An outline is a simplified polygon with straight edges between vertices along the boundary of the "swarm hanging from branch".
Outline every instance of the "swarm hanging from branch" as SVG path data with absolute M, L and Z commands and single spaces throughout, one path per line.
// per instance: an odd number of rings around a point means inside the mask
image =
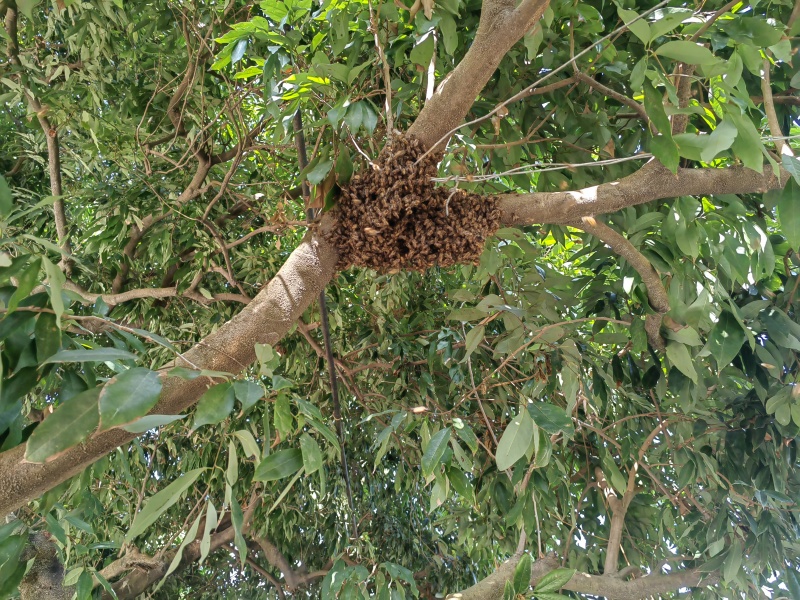
M 325 234 L 328 240 L 339 248 L 339 269 L 352 265 L 374 268 L 383 271 L 410 270 L 424 270 L 432 266 L 445 266 L 474 263 L 482 252 L 485 239 L 496 231 L 500 222 L 500 213 L 495 198 L 435 186 L 431 179 L 437 175 L 437 156 L 428 156 L 415 164 L 424 151 L 422 143 L 414 137 L 398 136 L 384 148 L 370 172 L 354 176 L 350 184 L 342 190 L 336 210 L 337 225 Z

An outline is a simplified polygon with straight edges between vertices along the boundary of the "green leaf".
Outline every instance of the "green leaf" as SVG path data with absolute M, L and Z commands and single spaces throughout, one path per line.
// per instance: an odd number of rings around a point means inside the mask
M 231 64 L 233 65 L 243 58 L 247 48 L 248 43 L 248 39 L 244 38 L 239 40 L 234 47 L 231 56 Z
M 28 20 L 33 20 L 33 10 L 42 0 L 16 0 L 16 4 L 22 14 L 26 16 Z
M 245 563 L 247 555 L 247 544 L 242 535 L 243 521 L 243 513 L 238 501 L 235 496 L 231 496 L 231 519 L 234 529 L 234 543 L 237 549 L 241 563 L 242 567 Z
M 666 350 L 667 357 L 671 364 L 695 383 L 697 383 L 697 373 L 694 366 L 693 361 L 686 346 L 677 342 L 669 341 Z
M 528 412 L 535 423 L 550 435 L 553 435 L 562 432 L 568 437 L 572 436 L 574 432 L 574 427 L 571 418 L 567 415 L 563 409 L 549 403 L 543 402 L 529 402 L 527 405 Z
M 303 458 L 301 450 L 297 449 L 286 449 L 274 453 L 266 457 L 256 468 L 253 478 L 256 481 L 268 482 L 278 480 L 289 476 L 297 472 L 303 465 Z
M 735 540 L 726 557 L 723 570 L 723 580 L 729 583 L 733 581 L 739 573 L 742 563 L 743 549 L 743 545 L 739 540 Z
M 37 318 L 35 328 L 36 349 L 38 362 L 42 362 L 57 352 L 61 346 L 61 331 L 57 324 L 57 319 L 55 315 L 50 313 L 41 313 Z
M 9 214 L 13 208 L 13 199 L 11 190 L 4 176 L 0 174 L 0 219 L 4 219 Z
M 361 102 L 355 102 L 349 106 L 345 115 L 344 119 L 352 133 L 356 133 L 361 126 L 364 115 L 364 104 Z
M 98 398 L 100 391 L 99 386 L 80 393 L 59 405 L 57 409 L 36 427 L 27 442 L 25 454 L 25 458 L 28 462 L 41 463 L 54 458 L 60 453 L 82 442 L 96 428 L 99 421 Z
M 465 341 L 466 353 L 465 358 L 470 356 L 484 338 L 485 329 L 483 325 L 476 326 L 467 333 Z
M 128 424 L 145 415 L 157 403 L 162 387 L 161 379 L 157 373 L 145 368 L 132 368 L 110 379 L 105 385 L 99 395 L 100 427 L 101 431 Z
M 746 167 L 761 173 L 763 169 L 763 143 L 758 131 L 750 119 L 746 116 L 739 114 L 733 109 L 727 113 L 726 118 L 731 120 L 738 130 L 738 134 L 732 145 L 732 148 L 736 156 L 740 158 Z
M 323 465 L 323 458 L 318 444 L 307 432 L 301 435 L 300 441 L 303 465 L 307 474 L 312 474 L 320 469 Z
M 337 183 L 341 185 L 346 185 L 351 180 L 354 170 L 353 164 L 351 159 L 349 149 L 342 147 L 340 147 L 336 160 L 336 167 L 335 165 Z
M 524 594 L 530 589 L 531 571 L 531 556 L 525 552 L 521 557 L 515 568 L 513 580 L 514 591 L 518 594 Z
M 439 22 L 439 28 L 442 34 L 442 40 L 444 45 L 445 51 L 448 55 L 452 55 L 458 47 L 458 39 L 457 26 L 455 21 L 451 14 L 443 13 Z
M 236 399 L 240 402 L 242 412 L 246 412 L 260 400 L 265 394 L 263 387 L 257 383 L 249 381 L 240 381 L 233 382 L 233 388 Z
M 655 54 L 689 64 L 700 65 L 708 65 L 714 63 L 718 60 L 709 49 L 694 42 L 682 40 L 668 42 L 659 47 L 655 52 Z
M 409 55 L 409 59 L 412 63 L 420 65 L 427 68 L 430 63 L 434 49 L 434 40 L 433 35 L 427 35 L 424 40 L 416 45 L 411 51 Z
M 192 430 L 195 430 L 204 425 L 213 424 L 217 424 L 230 415 L 234 407 L 235 397 L 234 389 L 231 383 L 220 383 L 209 388 L 198 401 Z
M 259 447 L 251 432 L 244 430 L 237 430 L 233 435 L 239 440 L 246 457 L 253 457 L 257 461 L 259 461 L 261 455 Z
M 738 134 L 738 129 L 731 121 L 726 119 L 719 123 L 712 133 L 707 138 L 707 143 L 705 147 L 701 152 L 701 160 L 706 163 L 710 162 L 721 152 L 730 148 Z
M 100 362 L 120 360 L 136 360 L 138 356 L 133 353 L 115 348 L 105 348 L 68 350 L 60 350 L 43 362 L 42 364 L 78 362 Z
M 186 418 L 187 415 L 148 415 L 129 424 L 123 425 L 121 428 L 132 433 L 140 433 Z
M 644 105 L 646 113 L 661 134 L 671 138 L 671 124 L 665 110 L 663 102 L 663 97 L 648 80 L 643 81 L 644 99 Z
M 200 551 L 199 564 L 203 564 L 210 550 L 211 532 L 217 527 L 218 521 L 218 514 L 216 508 L 210 500 L 207 504 L 207 509 L 204 530 L 199 547 L 200 547 Z
M 21 301 L 28 297 L 30 293 L 37 284 L 39 279 L 39 274 L 41 267 L 41 258 L 36 258 L 27 265 L 17 277 L 18 283 L 17 288 L 10 297 L 7 307 L 7 312 L 9 313 L 15 310 Z
M 333 160 L 327 159 L 329 160 L 322 160 L 316 164 L 317 165 L 306 174 L 306 178 L 310 184 L 317 185 L 323 181 L 330 171 L 333 164 Z
M 203 516 L 201 512 L 196 518 L 181 542 L 167 570 L 154 590 L 154 594 L 160 588 L 167 579 L 169 575 L 175 571 L 179 565 L 182 559 L 184 550 L 187 545 L 195 540 L 198 532 L 200 522 Z
M 800 251 L 800 185 L 793 180 L 789 180 L 780 194 L 777 204 L 778 213 L 782 232 L 786 237 L 791 248 L 796 252 Z
M 471 503 L 475 502 L 474 488 L 464 473 L 456 467 L 447 467 L 446 470 L 447 477 L 454 490 L 462 497 Z
M 184 474 L 146 501 L 142 509 L 135 517 L 125 537 L 126 542 L 129 542 L 146 531 L 157 519 L 180 499 L 206 469 L 198 468 Z
M 525 455 L 533 439 L 535 425 L 527 410 L 522 409 L 506 428 L 498 444 L 496 452 L 496 462 L 499 470 L 503 471 L 511 467 L 521 458 Z
M 650 149 L 653 155 L 667 168 L 673 173 L 677 173 L 678 165 L 679 167 L 680 157 L 677 144 L 671 135 L 659 135 L 651 137 L 651 142 Z
M 783 167 L 791 174 L 796 184 L 800 185 L 800 159 L 785 153 L 781 155 Z M 797 73 L 800 74 L 800 71 Z
M 446 427 L 432 436 L 424 452 L 421 463 L 423 476 L 427 477 L 431 475 L 440 462 L 445 452 L 450 436 L 451 431 L 450 427 Z
M 43 263 L 49 286 L 49 293 L 52 307 L 55 313 L 58 327 L 61 328 L 61 319 L 65 309 L 62 296 L 63 285 L 66 283 L 66 277 L 60 268 L 45 257 Z
M 236 450 L 236 446 L 233 440 L 229 440 L 228 447 L 228 464 L 226 470 L 226 481 L 230 486 L 234 486 L 238 480 L 239 475 L 238 466 L 238 460 Z
M 558 568 L 548 573 L 540 579 L 534 589 L 534 594 L 554 593 L 559 590 L 571 580 L 575 573 L 575 569 Z
M 93 587 L 93 581 L 92 577 L 88 571 L 84 570 L 79 577 L 76 588 L 76 600 L 90 600 L 92 596 L 91 594 Z
M 717 362 L 719 372 L 730 363 L 737 356 L 745 340 L 745 334 L 738 320 L 729 311 L 723 311 L 720 315 L 719 319 L 713 328 L 709 336 L 708 347 Z
M 693 15 L 693 11 L 688 9 L 666 7 L 655 11 L 655 21 L 650 25 L 651 35 L 651 42 L 672 30 L 685 20 Z
M 627 26 L 630 31 L 645 44 L 649 44 L 651 37 L 650 27 L 644 19 L 635 20 L 640 16 L 635 11 L 624 9 L 618 6 L 617 10 L 620 17 Z

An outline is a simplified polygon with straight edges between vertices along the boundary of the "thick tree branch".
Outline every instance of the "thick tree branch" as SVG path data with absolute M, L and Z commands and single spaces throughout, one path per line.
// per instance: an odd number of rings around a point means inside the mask
M 680 168 L 675 175 L 657 161 L 652 160 L 636 172 L 619 180 L 575 191 L 522 194 L 503 194 L 498 196 L 502 224 L 509 226 L 535 224 L 567 224 L 586 216 L 615 212 L 625 207 L 637 205 L 655 200 L 690 195 L 761 193 L 774 189 L 782 189 L 790 176 L 782 170 L 780 179 L 774 175 L 770 166 L 765 166 L 763 174 L 743 167 L 692 169 Z
M 535 23 L 547 7 L 549 0 L 525 0 L 514 10 L 514 3 L 501 0 L 484 0 L 478 30 L 472 45 L 459 65 L 444 78 L 408 132 L 412 136 L 419 138 L 428 149 L 439 143 L 442 138 L 459 125 L 471 107 L 476 97 L 489 80 L 502 59 L 508 51 Z
M 594 236 L 607 245 L 618 255 L 626 260 L 639 274 L 648 291 L 648 295 L 651 306 L 658 312 L 647 316 L 646 328 L 650 344 L 655 348 L 660 350 L 664 350 L 664 342 L 660 335 L 661 317 L 670 310 L 668 295 L 659 275 L 644 255 L 640 252 L 622 235 L 607 225 L 590 217 L 584 217 L 573 225 Z
M 296 590 L 300 584 L 299 582 L 298 575 L 291 566 L 286 558 L 274 544 L 269 539 L 263 537 L 253 537 L 253 541 L 260 547 L 265 559 L 276 569 L 282 574 L 285 581 L 285 586 L 290 592 Z
M 717 575 L 702 572 L 698 569 L 686 569 L 667 574 L 652 574 L 644 577 L 627 580 L 615 575 L 593 575 L 577 572 L 562 589 L 574 592 L 604 597 L 608 600 L 641 600 L 681 589 L 715 585 L 718 580 Z M 503 564 L 491 574 L 470 588 L 447 596 L 448 600 L 495 600 L 503 597 L 504 582 L 512 580 L 515 568 L 521 555 L 517 554 Z M 531 585 L 535 586 L 546 574 L 561 566 L 559 560 L 552 555 L 532 562 L 531 577 Z
M 255 343 L 276 344 L 289 330 L 318 295 L 324 285 L 333 277 L 338 256 L 335 248 L 322 238 L 308 235 L 270 282 L 239 314 L 184 354 L 186 360 L 177 362 L 183 366 L 238 373 L 255 361 Z M 24 444 L 0 454 L 0 513 L 7 514 L 61 482 L 78 473 L 105 454 L 137 436 L 122 429 L 113 429 L 100 433 L 93 434 L 84 443 L 69 450 L 44 465 L 24 462 Z M 173 377 L 164 379 L 162 395 L 152 414 L 179 414 L 196 402 L 212 382 L 209 378 L 201 377 L 191 381 Z M 329 224 L 324 218 L 321 227 Z

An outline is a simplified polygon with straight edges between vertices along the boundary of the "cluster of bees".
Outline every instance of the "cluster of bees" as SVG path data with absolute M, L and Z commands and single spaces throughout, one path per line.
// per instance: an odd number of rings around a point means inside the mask
M 354 176 L 349 185 L 342 189 L 336 208 L 338 225 L 330 230 L 326 237 L 339 248 L 339 269 L 352 265 L 372 268 L 385 272 L 408 270 L 422 271 L 432 266 L 446 266 L 475 263 L 481 254 L 485 238 L 497 231 L 500 215 L 495 198 L 437 186 L 430 180 L 437 175 L 437 156 L 430 155 L 417 162 L 425 150 L 419 140 L 411 137 L 396 137 L 385 147 L 369 172 Z

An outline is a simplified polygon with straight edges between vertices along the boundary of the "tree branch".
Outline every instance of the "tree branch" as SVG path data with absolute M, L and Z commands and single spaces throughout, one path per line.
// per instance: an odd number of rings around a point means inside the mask
M 286 558 L 280 551 L 271 541 L 264 537 L 257 536 L 252 538 L 255 543 L 260 547 L 265 559 L 282 574 L 286 583 L 286 587 L 290 592 L 296 590 L 299 585 L 297 575 Z
M 775 141 L 775 145 L 779 154 L 788 153 L 791 157 L 793 154 L 791 148 L 786 140 L 782 139 L 783 135 L 775 109 L 770 80 L 770 72 L 771 64 L 769 58 L 763 58 L 763 69 L 761 81 L 761 86 L 763 97 L 763 102 L 769 129 Z
M 607 225 L 590 217 L 584 217 L 573 225 L 593 235 L 608 246 L 617 254 L 628 262 L 639 274 L 647 289 L 651 306 L 656 310 L 657 314 L 647 314 L 650 324 L 646 323 L 646 328 L 650 345 L 659 350 L 664 350 L 664 342 L 660 335 L 661 317 L 670 310 L 668 295 L 659 275 L 645 256 L 641 253 L 622 235 Z
M 654 159 L 636 172 L 619 180 L 574 191 L 519 194 L 502 194 L 498 196 L 502 224 L 509 226 L 535 224 L 568 224 L 586 216 L 615 212 L 623 208 L 661 199 L 690 195 L 761 193 L 774 189 L 781 189 L 790 177 L 783 169 L 779 180 L 768 165 L 762 174 L 744 167 L 692 169 L 680 168 L 675 175 Z
M 290 329 L 318 295 L 324 285 L 333 277 L 338 257 L 337 250 L 320 236 L 307 235 L 276 275 L 240 313 L 184 354 L 186 360 L 177 360 L 179 365 L 234 373 L 238 373 L 255 361 L 255 343 L 276 344 Z M 24 461 L 25 444 L 20 445 L 0 454 L 0 513 L 7 514 L 61 482 L 77 474 L 100 457 L 137 436 L 118 427 L 104 432 L 91 435 L 85 442 L 63 453 L 48 463 L 36 464 Z M 189 381 L 170 376 L 164 380 L 161 398 L 151 414 L 179 414 L 195 403 L 212 382 L 206 376 Z M 320 228 L 330 227 L 330 221 L 324 217 Z
M 651 574 L 644 577 L 626 580 L 615 575 L 593 575 L 577 572 L 562 589 L 579 593 L 602 596 L 610 600 L 640 600 L 653 596 L 657 596 L 681 589 L 715 585 L 718 580 L 717 574 L 701 572 L 698 568 L 678 570 L 669 574 Z M 491 574 L 468 589 L 448 595 L 448 600 L 495 600 L 503 597 L 503 591 L 506 581 L 511 581 L 521 554 L 515 554 Z M 560 566 L 560 561 L 554 556 L 550 555 L 532 563 L 531 572 L 531 585 L 535 586 L 543 577 Z
M 133 600 L 142 594 L 149 588 L 162 579 L 177 552 L 177 549 L 164 553 L 158 563 L 147 570 L 138 570 L 130 572 L 127 576 L 117 582 L 113 586 L 119 600 Z M 180 563 L 171 576 L 200 558 L 200 551 L 201 539 L 196 539 L 188 544 L 184 549 Z M 232 525 L 210 536 L 210 553 L 221 547 L 229 544 L 234 540 L 235 530 Z M 242 531 L 247 530 L 259 501 L 252 498 L 250 503 L 243 514 L 242 523 Z M 110 600 L 111 595 L 106 592 L 102 595 L 103 600 Z
M 111 306 L 137 299 L 149 298 L 156 299 L 172 297 L 183 297 L 206 304 L 214 301 L 233 302 L 247 304 L 252 300 L 243 294 L 231 294 L 225 293 L 212 295 L 211 300 L 198 292 L 192 291 L 192 288 L 180 292 L 177 287 L 155 288 L 142 288 L 129 290 L 124 292 L 108 294 L 90 292 L 69 281 L 64 284 L 64 289 L 73 292 L 82 298 L 84 304 L 94 304 L 99 297 L 107 304 Z
M 644 122 L 649 125 L 655 133 L 655 130 L 643 106 L 634 100 L 598 82 L 590 76 L 577 70 L 577 66 L 575 69 L 575 78 L 579 81 L 600 92 L 606 96 L 611 98 L 635 111 Z
M 58 199 L 53 202 L 54 217 L 58 242 L 63 255 L 60 265 L 69 273 L 71 269 L 71 262 L 68 258 L 71 254 L 71 246 L 68 238 L 66 217 L 64 203 L 61 197 L 63 195 L 60 156 L 60 149 L 57 129 L 52 125 L 47 116 L 48 107 L 43 107 L 39 101 L 29 89 L 23 88 L 31 112 L 35 113 L 41 128 L 45 136 L 48 153 L 48 164 L 51 194 Z M 6 31 L 8 36 L 7 49 L 10 63 L 21 69 L 24 68 L 19 57 L 18 30 L 18 13 L 14 3 L 10 3 L 6 9 L 5 22 Z
M 408 131 L 409 135 L 419 138 L 430 151 L 435 146 L 440 150 L 446 141 L 441 139 L 459 125 L 471 107 L 476 97 L 490 79 L 502 59 L 508 51 L 535 23 L 547 7 L 549 0 L 525 0 L 514 10 L 514 3 L 501 0 L 484 0 L 478 29 L 472 45 L 459 65 L 445 77 Z

